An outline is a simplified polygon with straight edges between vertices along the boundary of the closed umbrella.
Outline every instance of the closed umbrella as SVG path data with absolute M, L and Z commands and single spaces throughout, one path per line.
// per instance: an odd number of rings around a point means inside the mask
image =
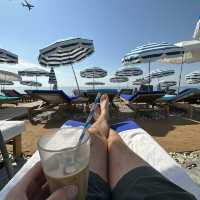
M 71 38 L 73 39 L 68 39 L 59 41 L 52 44 L 45 48 L 41 49 L 40 48 L 40 53 L 38 59 L 39 63 L 43 66 L 48 67 L 48 66 L 52 67 L 56 67 L 64 65 L 71 65 L 74 75 L 77 86 L 78 91 L 80 92 L 78 81 L 73 67 L 73 64 L 82 60 L 90 55 L 94 52 L 94 48 L 93 41 L 91 40 L 80 38 Z
M 182 48 L 171 44 L 165 43 L 151 43 L 146 45 L 140 46 L 138 47 L 129 53 L 125 55 L 123 59 L 122 58 L 122 62 L 125 66 L 126 65 L 141 63 L 148 63 L 149 69 L 149 75 L 150 73 L 151 69 L 150 71 L 151 62 L 153 62 L 159 60 L 163 58 L 168 58 L 175 57 L 178 55 L 183 55 L 183 50 Z M 149 85 L 151 80 L 150 79 L 150 75 L 149 78 Z
M 57 87 L 57 81 L 54 69 L 53 68 L 52 66 L 49 74 L 49 81 L 48 81 L 51 86 L 52 84 L 55 85 L 56 83 L 56 89 Z M 55 90 L 55 87 L 54 88 Z
M 194 39 L 199 40 L 200 40 L 200 16 L 199 18 L 196 25 L 193 36 Z
M 84 78 L 90 78 L 88 79 L 92 78 L 93 80 L 93 82 L 95 82 L 95 78 L 102 78 L 107 76 L 107 71 L 101 68 L 97 67 L 93 67 L 91 68 L 87 68 L 84 70 L 80 72 L 80 76 Z M 93 83 L 93 89 L 95 89 L 95 85 Z
M 35 81 L 37 84 L 38 80 L 38 77 L 44 76 L 48 77 L 49 76 L 49 72 L 41 68 L 37 67 L 32 67 L 34 68 L 29 68 L 22 70 L 18 71 L 18 73 L 20 76 L 35 77 Z M 36 88 L 38 87 L 36 84 Z

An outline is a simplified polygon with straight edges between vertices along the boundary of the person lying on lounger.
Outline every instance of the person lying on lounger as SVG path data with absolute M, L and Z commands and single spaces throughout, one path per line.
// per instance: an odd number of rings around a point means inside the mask
M 185 200 L 192 200 L 196 199 L 193 195 L 185 191 L 165 178 L 157 171 L 133 152 L 129 148 L 115 131 L 110 128 L 109 121 L 109 101 L 107 95 L 102 95 L 100 102 L 100 106 L 96 111 L 95 117 L 96 121 L 89 129 L 91 140 L 90 172 L 88 186 L 88 191 L 86 199 L 91 200 L 91 199 L 104 200 L 114 199 L 125 200 L 127 199 L 140 200 L 146 199 L 151 200 Z M 40 199 L 57 200 L 71 200 L 75 199 L 79 189 L 74 185 L 69 186 L 59 189 L 50 195 L 49 196 L 48 186 L 39 161 L 30 171 L 29 171 L 15 187 L 11 190 L 7 196 L 7 200 L 35 200 Z

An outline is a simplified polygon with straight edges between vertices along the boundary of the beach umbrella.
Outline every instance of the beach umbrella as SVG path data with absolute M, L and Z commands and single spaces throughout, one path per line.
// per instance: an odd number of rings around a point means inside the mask
M 193 36 L 194 39 L 199 40 L 200 40 L 200 16 L 199 18 L 196 25 Z
M 167 70 L 169 69 L 164 70 L 156 69 L 156 70 L 151 72 L 150 74 L 150 78 L 153 79 L 158 78 L 156 79 L 168 76 L 175 74 L 175 70 Z M 149 78 L 149 75 L 148 75 L 146 76 L 145 77 L 145 78 Z
M 73 64 L 78 62 L 82 60 L 90 55 L 94 52 L 94 48 L 93 41 L 91 40 L 80 38 L 72 38 L 70 39 L 62 40 L 54 43 L 45 48 L 41 49 L 40 48 L 40 53 L 38 59 L 39 63 L 43 66 L 48 67 L 48 66 L 52 67 L 56 67 L 64 65 L 71 65 L 72 70 L 74 75 L 77 86 L 78 91 L 80 92 L 79 86 L 75 71 L 73 67 Z
M 129 66 L 129 67 L 124 68 L 117 70 L 115 74 L 117 76 L 121 76 L 119 77 L 123 76 L 127 77 L 134 76 L 138 76 L 143 74 L 143 72 L 140 68 L 136 67 Z
M 183 50 L 182 48 L 171 44 L 165 43 L 151 43 L 146 45 L 140 46 L 138 47 L 129 53 L 125 55 L 123 59 L 122 58 L 122 63 L 125 65 L 135 64 L 142 63 L 148 63 L 148 69 L 150 75 L 151 68 L 150 70 L 151 62 L 157 61 L 164 58 L 169 58 L 174 57 L 178 55 L 183 55 Z M 151 80 L 149 75 L 149 85 Z
M 179 81 L 178 92 L 179 93 L 181 81 L 182 71 L 182 64 L 185 63 L 192 63 L 199 62 L 200 60 L 200 41 L 198 40 L 191 40 L 187 41 L 182 41 L 174 44 L 177 46 L 183 48 L 184 53 L 182 54 L 184 55 L 176 55 L 175 57 L 171 58 L 165 58 L 160 62 L 166 63 L 177 64 L 181 64 L 181 69 L 179 77 Z
M 94 85 L 105 85 L 105 83 L 103 82 L 99 82 L 96 81 L 92 82 L 87 82 L 84 84 L 92 86 L 91 85 L 93 86 Z
M 143 77 L 143 78 L 136 79 L 136 80 L 131 83 L 134 85 L 144 85 L 149 84 L 149 79 Z
M 176 85 L 178 83 L 175 81 L 171 81 L 161 80 L 163 81 L 159 81 L 159 86 L 160 84 L 161 88 L 171 87 Z
M 31 68 L 27 68 L 23 70 L 18 71 L 18 75 L 23 76 L 31 77 L 35 77 L 35 82 L 37 83 L 38 81 L 38 77 L 44 76 L 48 77 L 49 76 L 49 72 L 44 69 L 37 67 L 33 67 Z M 36 87 L 37 89 L 37 84 Z
M 6 63 L 4 64 L 17 64 L 18 62 L 18 56 L 15 54 L 11 52 L 4 49 L 1 49 L 0 47 L 0 63 L 2 64 Z
M 0 70 L 0 80 L 3 81 L 20 81 L 21 79 L 21 78 L 18 74 L 8 71 L 4 70 Z
M 95 78 L 103 78 L 107 76 L 107 71 L 101 68 L 97 67 L 93 67 L 91 68 L 87 68 L 84 70 L 80 72 L 80 76 L 84 78 L 92 78 L 93 80 L 93 82 L 95 82 Z M 93 90 L 95 87 L 95 85 L 93 85 Z
M 2 90 L 4 86 L 9 85 L 13 85 L 15 84 L 11 81 L 1 81 L 0 79 L 1 90 Z
M 185 79 L 188 84 L 199 84 L 200 82 L 200 72 L 199 71 L 196 71 L 192 72 L 186 75 L 185 78 Z
M 128 77 L 122 77 L 124 76 L 121 77 L 118 76 L 110 78 L 110 82 L 113 83 L 119 83 L 128 82 L 129 81 Z
M 33 81 L 20 81 L 20 84 L 28 86 L 39 87 L 43 86 L 42 85 L 41 83 Z
M 1 85 L 4 85 L 4 86 L 7 85 L 13 81 L 20 81 L 21 79 L 21 77 L 17 74 L 9 71 L 1 70 L 0 71 L 0 77 Z M 4 84 L 3 83 L 4 81 Z
M 57 85 L 57 81 L 54 69 L 53 68 L 52 66 L 49 74 L 49 81 L 48 81 L 50 85 L 53 84 L 53 85 L 56 84 Z M 57 87 L 58 86 L 56 86 L 56 87 Z

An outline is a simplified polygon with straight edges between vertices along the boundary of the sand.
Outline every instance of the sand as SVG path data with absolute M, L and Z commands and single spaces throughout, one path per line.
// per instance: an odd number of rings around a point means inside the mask
M 133 119 L 144 129 L 151 135 L 152 135 L 157 142 L 168 152 L 184 152 L 189 151 L 200 150 L 200 123 L 194 122 L 190 120 L 183 119 L 182 117 L 176 116 L 171 116 L 167 119 L 153 120 L 148 120 L 134 119 L 132 111 L 121 112 L 114 109 L 111 114 L 112 118 L 112 123 L 123 121 L 129 119 Z M 56 113 L 52 119 L 48 121 L 44 124 L 33 125 L 26 119 L 26 131 L 22 135 L 22 150 L 25 155 L 32 155 L 37 148 L 37 141 L 40 136 L 44 134 L 58 130 L 62 125 L 65 121 L 70 119 L 84 122 L 88 114 L 83 114 L 81 110 L 77 110 L 76 112 L 72 113 L 66 110 L 63 110 Z

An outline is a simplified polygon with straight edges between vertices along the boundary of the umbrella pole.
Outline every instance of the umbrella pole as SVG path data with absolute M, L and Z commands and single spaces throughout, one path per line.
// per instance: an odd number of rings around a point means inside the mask
M 183 64 L 183 54 L 182 56 L 181 69 L 180 68 L 179 81 L 178 90 L 177 94 L 179 94 L 180 90 L 181 80 L 182 76 Z
M 77 78 L 72 64 L 71 65 L 71 66 L 75 79 L 78 91 L 79 95 L 80 94 L 80 90 Z
M 148 89 L 150 93 L 150 84 L 151 80 L 150 75 L 150 60 L 149 63 L 148 67 L 149 73 L 149 88 Z

